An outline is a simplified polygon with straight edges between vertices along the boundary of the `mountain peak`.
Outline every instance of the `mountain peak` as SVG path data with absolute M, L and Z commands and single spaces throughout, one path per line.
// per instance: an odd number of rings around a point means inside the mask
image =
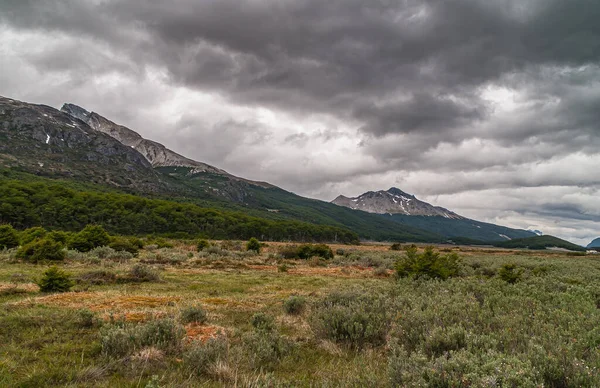
M 399 214 L 415 216 L 439 216 L 454 219 L 463 219 L 460 215 L 443 208 L 434 206 L 428 203 L 419 200 L 413 195 L 407 193 L 396 187 L 393 187 L 386 191 L 369 191 L 357 197 L 349 198 L 342 195 L 338 196 L 332 203 L 357 210 L 380 214 Z

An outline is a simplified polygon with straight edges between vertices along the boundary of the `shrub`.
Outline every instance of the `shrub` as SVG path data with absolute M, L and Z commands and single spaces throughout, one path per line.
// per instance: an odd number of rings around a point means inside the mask
M 402 248 L 402 244 L 398 243 L 395 243 L 390 246 L 390 250 L 395 251 L 401 251 L 403 247 Z
M 191 370 L 191 372 L 199 376 L 208 375 L 217 362 L 227 359 L 227 349 L 228 351 L 227 341 L 222 337 L 218 337 L 216 338 L 211 338 L 205 342 L 195 342 L 190 345 L 183 355 L 183 359 L 185 366 Z
M 156 271 L 149 267 L 141 264 L 137 264 L 130 269 L 125 280 L 133 282 L 151 282 L 160 281 L 160 277 Z
M 246 246 L 246 250 L 256 252 L 257 254 L 260 253 L 261 248 L 261 244 L 260 243 L 257 239 L 253 237 L 247 242 Z
M 207 315 L 204 309 L 200 306 L 192 306 L 186 308 L 181 311 L 181 315 L 180 319 L 181 323 L 185 324 L 190 323 L 197 323 L 204 324 L 207 320 Z
M 460 260 L 456 252 L 441 256 L 439 252 L 435 252 L 433 247 L 426 247 L 423 253 L 419 254 L 416 245 L 405 248 L 405 256 L 399 259 L 395 265 L 396 272 L 399 277 L 406 277 L 411 276 L 415 278 L 423 277 L 444 279 L 458 275 Z
M 58 261 L 64 260 L 66 255 L 61 244 L 48 239 L 43 239 L 41 240 L 33 241 L 26 245 L 21 247 L 17 252 L 16 256 L 17 258 L 33 262 L 37 262 L 45 260 Z
M 74 284 L 73 280 L 71 279 L 71 275 L 61 270 L 56 267 L 51 267 L 44 272 L 42 277 L 36 282 L 39 287 L 41 292 L 68 292 Z
M 251 323 L 254 328 L 258 330 L 271 331 L 275 330 L 275 325 L 273 317 L 263 313 L 257 313 L 252 316 Z
M 177 351 L 180 349 L 182 340 L 185 334 L 185 329 L 170 319 L 161 319 L 142 324 L 127 326 L 120 326 L 116 325 L 104 327 L 101 333 L 100 344 L 101 342 L 102 352 L 105 356 L 114 358 L 126 356 L 136 350 L 152 347 L 166 351 Z
M 109 245 L 110 241 L 110 237 L 101 225 L 88 225 L 82 230 L 73 236 L 69 244 L 69 248 L 77 250 L 81 252 L 88 252 L 95 248 Z
M 102 331 L 100 341 L 103 356 L 116 358 L 118 357 L 122 357 L 132 352 L 135 347 L 135 340 L 134 336 L 124 328 L 116 326 L 111 326 Z
M 205 239 L 202 239 L 198 242 L 197 247 L 197 251 L 202 251 L 207 248 L 210 247 L 210 243 Z
M 5 224 L 7 225 L 0 225 L 0 249 L 10 249 L 19 246 L 19 237 L 17 232 L 11 225 Z
M 330 247 L 325 244 L 303 244 L 298 246 L 294 245 L 289 245 L 284 247 L 279 250 L 281 256 L 286 259 L 297 259 L 297 258 L 306 260 L 312 257 L 320 257 L 324 259 L 330 259 L 334 257 L 333 251 Z
M 280 361 L 291 350 L 291 346 L 290 342 L 283 338 L 277 331 L 255 330 L 255 331 L 244 336 L 243 342 L 248 351 L 251 364 L 256 368 L 273 369 Z
M 25 230 L 20 233 L 20 243 L 21 245 L 25 245 L 36 240 L 40 239 L 45 237 L 48 232 L 42 227 L 33 227 Z
M 139 244 L 136 244 L 135 240 L 121 237 L 113 237 L 109 245 L 109 247 L 118 252 L 122 252 L 124 251 L 129 253 L 134 256 L 138 255 L 140 248 Z
M 289 268 L 288 267 L 285 263 L 284 263 L 280 265 L 279 264 L 277 268 L 278 272 L 287 273 Z
M 111 284 L 116 283 L 117 279 L 117 275 L 113 272 L 105 270 L 97 270 L 93 271 L 86 272 L 78 276 L 77 282 L 95 285 L 100 285 Z
M 62 231 L 53 231 L 48 233 L 46 237 L 56 242 L 60 243 L 66 246 L 71 236 L 71 233 L 66 232 Z
M 286 300 L 284 301 L 283 306 L 284 311 L 288 314 L 293 315 L 297 315 L 303 312 L 305 308 L 306 302 L 305 298 L 298 296 L 291 296 Z
M 512 263 L 507 263 L 502 265 L 498 271 L 498 276 L 503 280 L 510 284 L 514 284 L 521 280 L 523 269 L 517 269 L 516 264 Z
M 77 316 L 77 326 L 84 328 L 90 328 L 95 327 L 101 324 L 101 321 L 96 314 L 88 309 L 83 309 L 78 311 Z
M 317 336 L 347 345 L 353 348 L 360 348 L 368 344 L 375 346 L 383 344 L 389 329 L 388 328 L 391 319 L 389 314 L 390 307 L 384 297 L 345 292 L 347 293 L 333 293 L 320 300 L 313 306 L 310 323 Z

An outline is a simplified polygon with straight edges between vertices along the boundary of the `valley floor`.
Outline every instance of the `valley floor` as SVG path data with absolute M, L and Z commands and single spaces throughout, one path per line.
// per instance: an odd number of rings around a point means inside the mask
M 0 252 L 0 386 L 163 387 L 227 386 L 254 387 L 298 386 L 343 387 L 427 386 L 448 387 L 600 387 L 600 258 L 595 256 L 571 256 L 564 252 L 517 251 L 439 246 L 441 253 L 456 252 L 461 258 L 460 276 L 445 281 L 394 277 L 394 261 L 404 253 L 390 250 L 388 245 L 331 246 L 336 255 L 332 260 L 285 260 L 277 253 L 285 244 L 269 243 L 260 255 L 240 250 L 243 243 L 223 242 L 200 252 L 186 242 L 175 242 L 173 248 L 148 247 L 134 259 L 98 258 L 98 253 L 70 254 L 61 267 L 78 280 L 71 293 L 41 294 L 33 281 L 49 266 L 17 262 L 12 251 Z M 518 279 L 512 285 L 497 275 L 505 263 L 514 263 Z M 140 282 L 122 281 L 139 264 L 157 278 L 140 276 Z

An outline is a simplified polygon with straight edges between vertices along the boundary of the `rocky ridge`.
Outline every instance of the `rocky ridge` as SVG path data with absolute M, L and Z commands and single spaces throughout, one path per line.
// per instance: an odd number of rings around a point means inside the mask
M 465 218 L 445 208 L 434 206 L 426 202 L 418 200 L 414 195 L 408 194 L 397 188 L 393 187 L 386 191 L 369 191 L 357 197 L 350 198 L 340 195 L 331 202 L 335 204 L 353 209 L 379 214 L 399 214 L 415 216 L 439 216 L 450 219 L 463 219 Z

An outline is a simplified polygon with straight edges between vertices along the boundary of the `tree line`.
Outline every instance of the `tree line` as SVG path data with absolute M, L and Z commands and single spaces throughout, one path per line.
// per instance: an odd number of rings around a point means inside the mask
M 312 224 L 304 222 L 288 220 L 273 220 L 250 216 L 243 213 L 202 207 L 193 204 L 179 203 L 166 200 L 144 198 L 136 195 L 73 189 L 57 183 L 2 180 L 0 187 L 0 224 L 9 224 L 19 229 L 41 226 L 49 230 L 77 231 L 89 224 L 102 225 L 110 234 L 133 235 L 162 235 L 168 237 L 222 239 L 247 239 L 254 237 L 268 241 L 311 241 L 316 242 L 335 241 L 343 243 L 358 242 L 358 235 L 349 230 L 333 226 Z

